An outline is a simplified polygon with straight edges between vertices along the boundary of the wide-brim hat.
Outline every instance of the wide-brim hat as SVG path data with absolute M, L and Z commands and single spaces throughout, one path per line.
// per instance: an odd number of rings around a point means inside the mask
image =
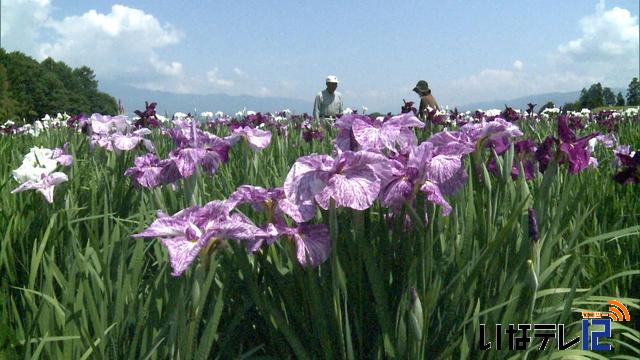
M 416 85 L 413 90 L 415 92 L 421 93 L 425 93 L 430 92 L 430 90 L 428 84 L 425 80 L 420 80 Z

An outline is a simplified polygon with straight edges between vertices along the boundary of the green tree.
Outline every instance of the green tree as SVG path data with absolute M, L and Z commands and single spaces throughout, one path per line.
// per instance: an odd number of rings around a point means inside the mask
M 621 92 L 618 92 L 616 100 L 616 106 L 625 106 L 625 100 Z
M 3 65 L 0 64 L 0 123 L 4 123 L 4 121 L 9 119 L 15 111 L 16 102 L 13 97 L 10 91 L 10 86 L 6 70 Z
M 0 116 L 7 118 L 23 118 L 31 121 L 40 117 L 47 113 L 52 114 L 65 111 L 72 114 L 99 112 L 106 114 L 117 114 L 117 104 L 115 99 L 109 95 L 98 91 L 98 83 L 92 70 L 85 66 L 74 69 L 63 63 L 48 58 L 40 63 L 29 57 L 19 52 L 8 53 L 0 47 L 0 92 Z
M 582 108 L 580 102 L 578 101 L 574 102 L 565 103 L 562 107 L 562 110 L 567 111 L 581 111 Z
M 614 106 L 616 102 L 616 97 L 615 95 L 609 87 L 605 87 L 603 90 L 603 101 L 605 105 L 610 106 Z
M 627 90 L 627 105 L 630 106 L 636 106 L 640 105 L 640 82 L 638 79 L 638 77 L 634 77 L 630 83 Z
M 590 86 L 589 90 L 582 88 L 581 95 L 579 101 L 582 108 L 587 108 L 592 109 L 598 107 L 604 106 L 604 91 L 600 83 L 597 83 Z

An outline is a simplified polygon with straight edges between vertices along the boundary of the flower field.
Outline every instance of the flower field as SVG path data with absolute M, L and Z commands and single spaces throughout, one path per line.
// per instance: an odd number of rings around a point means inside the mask
M 432 111 L 425 122 L 418 119 L 407 102 L 400 114 L 375 117 L 350 112 L 330 124 L 315 124 L 306 116 L 289 113 L 179 114 L 170 120 L 156 114 L 152 103 L 133 118 L 97 114 L 49 117 L 23 127 L 9 122 L 0 127 L 0 336 L 0 358 L 107 359 L 303 358 L 324 359 L 398 358 L 402 359 L 529 358 L 639 358 L 640 354 L 640 125 L 637 108 L 602 112 L 560 113 L 558 109 L 520 112 L 512 109 L 469 113 Z M 555 339 L 542 351 L 537 337 L 522 351 L 480 350 L 480 324 L 564 324 L 566 340 L 582 337 L 582 311 L 606 311 L 610 299 L 620 300 L 631 312 L 631 321 L 611 322 L 610 353 L 582 350 L 582 344 L 560 352 Z M 503 350 L 510 340 L 503 334 Z

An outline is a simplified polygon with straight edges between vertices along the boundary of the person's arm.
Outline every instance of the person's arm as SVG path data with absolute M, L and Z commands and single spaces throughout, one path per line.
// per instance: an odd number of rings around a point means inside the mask
M 320 118 L 320 112 L 321 96 L 322 95 L 318 94 L 315 99 L 314 105 L 313 114 L 314 121 L 318 122 Z
M 339 100 L 339 109 L 338 114 L 342 115 L 343 113 L 343 102 L 341 94 Z

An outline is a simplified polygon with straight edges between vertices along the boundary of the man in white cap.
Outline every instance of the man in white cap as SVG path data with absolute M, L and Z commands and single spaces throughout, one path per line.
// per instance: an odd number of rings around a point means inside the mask
M 328 122 L 332 122 L 339 115 L 343 114 L 343 106 L 342 97 L 340 93 L 336 91 L 339 82 L 336 76 L 330 74 L 326 79 L 326 89 L 318 93 L 315 99 L 314 105 L 313 116 L 315 121 L 318 122 L 322 119 Z

